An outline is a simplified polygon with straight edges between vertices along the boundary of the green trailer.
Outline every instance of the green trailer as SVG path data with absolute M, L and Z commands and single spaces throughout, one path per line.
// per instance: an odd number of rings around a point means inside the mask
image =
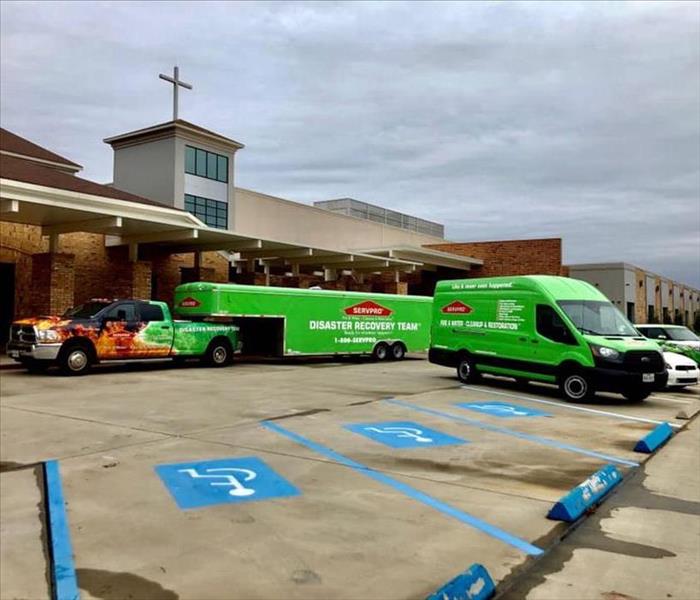
M 400 359 L 408 352 L 427 352 L 429 347 L 430 325 L 432 301 L 430 297 L 308 289 L 272 287 L 197 282 L 180 285 L 175 290 L 174 309 L 179 316 L 187 319 L 231 322 L 239 327 L 243 354 L 277 356 L 372 354 L 377 360 Z

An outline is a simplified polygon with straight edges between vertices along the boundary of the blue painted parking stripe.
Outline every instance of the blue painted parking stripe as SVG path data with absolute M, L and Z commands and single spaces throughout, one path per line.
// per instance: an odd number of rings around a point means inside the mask
M 547 438 L 521 432 L 504 427 L 494 425 L 481 421 L 437 410 L 426 408 L 413 404 L 393 399 L 387 399 L 384 401 L 420 412 L 465 423 L 479 428 L 485 430 L 506 435 L 552 447 L 558 449 L 565 450 L 600 459 L 607 462 L 613 462 L 632 467 L 638 467 L 639 463 L 589 450 Z
M 49 540 L 49 547 L 54 600 L 78 600 L 80 596 L 77 583 L 70 538 L 58 461 L 52 460 L 44 463 L 44 472 Z
M 504 531 L 497 527 L 479 519 L 393 478 L 355 461 L 301 435 L 284 428 L 276 423 L 264 420 L 263 426 L 282 435 L 340 464 L 347 466 L 420 502 L 483 532 L 530 555 L 539 555 L 543 553 L 542 549 Z

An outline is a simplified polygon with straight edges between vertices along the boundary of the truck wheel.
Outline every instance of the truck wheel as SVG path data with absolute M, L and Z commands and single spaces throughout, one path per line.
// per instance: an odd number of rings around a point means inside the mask
M 460 357 L 457 367 L 457 375 L 460 381 L 464 383 L 475 383 L 479 381 L 481 377 L 472 358 L 466 354 Z
M 564 399 L 569 402 L 576 402 L 591 398 L 594 396 L 595 391 L 588 377 L 582 373 L 574 371 L 564 374 L 560 379 L 559 388 Z
M 204 361 L 208 366 L 217 367 L 223 367 L 228 365 L 232 362 L 233 356 L 233 350 L 229 341 L 227 340 L 213 340 L 210 344 L 204 356 Z
M 89 348 L 84 344 L 73 343 L 75 344 L 64 345 L 59 354 L 58 359 L 58 364 L 61 371 L 64 375 L 83 375 L 89 372 L 92 364 L 92 356 Z
M 639 388 L 632 388 L 634 389 L 627 390 L 623 392 L 623 396 L 628 400 L 632 402 L 640 402 L 644 400 L 651 394 L 651 390 L 647 390 Z
M 396 342 L 391 347 L 391 356 L 393 360 L 401 360 L 405 357 L 406 351 L 405 346 L 400 342 Z
M 389 346 L 383 342 L 376 345 L 373 351 L 373 358 L 378 361 L 384 361 L 388 358 L 389 354 Z

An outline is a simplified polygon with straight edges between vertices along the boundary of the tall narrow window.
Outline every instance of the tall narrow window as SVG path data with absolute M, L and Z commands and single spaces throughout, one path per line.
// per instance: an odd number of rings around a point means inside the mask
M 207 155 L 206 151 L 197 148 L 196 153 L 196 175 L 206 177 L 207 173 Z
M 212 179 L 217 179 L 217 155 L 212 153 L 207 153 L 207 178 Z
M 218 166 L 217 173 L 217 180 L 226 183 L 228 182 L 228 158 L 224 156 L 217 155 Z
M 191 174 L 196 174 L 196 150 L 192 147 L 186 145 L 185 156 L 185 172 Z

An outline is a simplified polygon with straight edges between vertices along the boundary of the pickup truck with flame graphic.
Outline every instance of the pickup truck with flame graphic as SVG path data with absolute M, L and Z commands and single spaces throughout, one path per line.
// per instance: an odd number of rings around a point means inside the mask
M 69 310 L 62 316 L 33 317 L 16 321 L 12 324 L 7 351 L 8 355 L 31 370 L 40 370 L 55 364 L 66 374 L 76 375 L 87 373 L 92 365 L 100 361 L 143 359 L 157 359 L 199 357 L 212 366 L 219 367 L 229 365 L 238 346 L 238 327 L 230 324 L 174 320 L 167 305 L 163 302 L 132 300 L 93 300 Z

